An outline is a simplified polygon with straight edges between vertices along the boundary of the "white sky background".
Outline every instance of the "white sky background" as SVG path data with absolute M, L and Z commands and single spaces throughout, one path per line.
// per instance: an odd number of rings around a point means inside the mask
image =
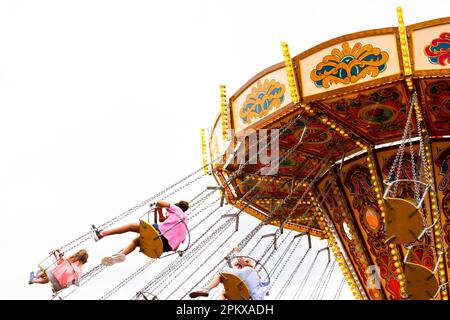
M 219 109 L 219 84 L 226 84 L 229 97 L 259 71 L 283 60 L 280 42 L 287 41 L 293 56 L 315 45 L 338 36 L 359 31 L 397 25 L 396 6 L 402 5 L 406 24 L 448 16 L 450 5 L 448 1 L 276 1 L 86 1 L 15 1 L 0 1 L 0 219 L 1 223 L 0 244 L 2 251 L 0 270 L 4 276 L 0 288 L 0 299 L 47 299 L 50 295 L 48 286 L 27 286 L 28 273 L 51 250 L 86 232 L 91 223 L 101 224 L 201 166 L 199 127 L 211 127 Z M 104 272 L 88 289 L 73 298 L 97 298 L 144 263 L 146 258 L 135 253 L 126 263 Z M 130 237 L 124 236 L 98 244 L 86 243 L 90 253 L 89 268 L 98 263 L 101 257 L 122 246 Z M 154 268 L 134 287 L 139 288 L 158 271 Z M 116 298 L 129 298 L 135 292 L 132 285 Z M 343 298 L 352 298 L 347 288 L 343 293 Z M 332 285 L 336 288 L 340 280 L 337 276 Z M 255 219 L 247 218 L 248 224 L 254 224 Z

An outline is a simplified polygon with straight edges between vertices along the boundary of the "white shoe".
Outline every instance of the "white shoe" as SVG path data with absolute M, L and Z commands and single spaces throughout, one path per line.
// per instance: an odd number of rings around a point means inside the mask
M 127 256 L 121 253 L 119 253 L 109 257 L 104 257 L 102 260 L 102 264 L 106 266 L 111 266 L 117 263 L 119 263 L 125 261 L 126 257 Z
M 97 242 L 102 238 L 100 234 L 100 229 L 99 231 L 97 227 L 94 226 L 96 225 L 91 225 L 91 233 L 95 241 L 96 242 Z

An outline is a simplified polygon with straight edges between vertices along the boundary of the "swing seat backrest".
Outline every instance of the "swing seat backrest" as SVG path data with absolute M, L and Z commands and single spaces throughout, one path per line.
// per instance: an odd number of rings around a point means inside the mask
M 385 197 L 385 209 L 386 231 L 387 238 L 392 238 L 392 243 L 400 244 L 411 243 L 419 238 L 424 230 L 423 220 L 420 211 L 414 204 L 407 200 L 398 198 Z
M 157 259 L 162 255 L 163 251 L 163 243 L 160 237 L 159 233 L 152 225 L 145 221 L 141 219 L 140 222 L 140 226 L 139 231 L 140 235 L 139 242 L 141 252 L 150 258 Z
M 225 295 L 228 300 L 250 300 L 250 292 L 248 287 L 242 279 L 236 275 L 231 273 L 223 272 L 220 273 L 225 291 Z
M 439 287 L 439 282 L 434 273 L 425 267 L 421 265 L 407 262 L 405 265 L 406 291 L 407 291 L 409 299 L 414 300 L 428 300 L 432 299 L 438 291 Z

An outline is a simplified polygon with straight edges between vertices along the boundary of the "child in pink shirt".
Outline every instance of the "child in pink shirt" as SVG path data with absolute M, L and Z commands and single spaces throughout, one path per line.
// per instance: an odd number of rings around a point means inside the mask
M 47 270 L 38 272 L 36 275 L 32 271 L 30 274 L 30 279 L 29 284 L 39 283 L 40 284 L 51 283 L 53 288 L 56 292 L 72 284 L 78 284 L 78 280 L 81 276 L 82 272 L 82 266 L 87 262 L 88 254 L 86 250 L 82 249 L 68 258 L 63 258 L 58 249 L 54 254 L 58 254 L 56 264 L 51 266 Z
M 180 245 L 185 240 L 187 233 L 187 217 L 185 213 L 189 207 L 188 201 L 180 201 L 175 204 L 171 204 L 165 201 L 158 201 L 156 204 L 156 210 L 157 210 L 160 223 L 153 225 L 160 234 L 160 237 L 163 243 L 163 252 L 176 251 Z M 129 231 L 139 233 L 140 224 L 138 222 L 100 231 L 93 224 L 92 229 L 94 235 L 94 239 L 97 241 L 109 235 L 125 233 Z M 111 266 L 116 263 L 125 261 L 126 255 L 134 251 L 139 245 L 139 236 L 130 242 L 128 246 L 123 249 L 117 254 L 102 259 L 102 263 L 107 266 Z M 166 214 L 163 213 L 163 208 L 166 208 Z

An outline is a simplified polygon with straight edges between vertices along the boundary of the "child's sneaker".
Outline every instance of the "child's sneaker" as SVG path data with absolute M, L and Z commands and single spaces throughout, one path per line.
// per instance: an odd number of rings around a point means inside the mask
M 116 254 L 113 254 L 115 255 L 108 257 L 104 257 L 102 260 L 102 264 L 106 266 L 111 266 L 117 263 L 119 263 L 125 261 L 126 257 L 124 254 L 120 253 Z
M 92 225 L 91 227 L 91 231 L 93 235 L 93 237 L 96 242 L 100 240 L 102 238 L 101 231 L 96 228 L 95 225 Z
M 30 272 L 29 279 L 28 285 L 29 284 L 33 284 L 32 280 L 36 277 L 35 276 L 34 272 Z

